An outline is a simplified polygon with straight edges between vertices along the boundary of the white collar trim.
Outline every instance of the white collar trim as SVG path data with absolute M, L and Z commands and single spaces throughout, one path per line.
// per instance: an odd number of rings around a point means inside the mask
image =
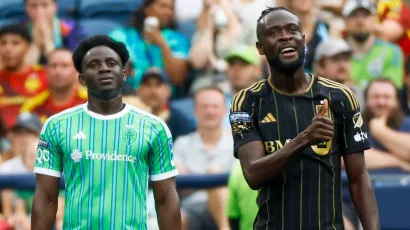
M 83 103 L 83 108 L 86 113 L 92 117 L 101 120 L 111 120 L 119 118 L 125 115 L 130 111 L 130 107 L 128 104 L 124 103 L 125 105 L 125 107 L 119 112 L 115 114 L 108 115 L 104 115 L 93 112 L 88 109 L 88 102 L 84 104 Z

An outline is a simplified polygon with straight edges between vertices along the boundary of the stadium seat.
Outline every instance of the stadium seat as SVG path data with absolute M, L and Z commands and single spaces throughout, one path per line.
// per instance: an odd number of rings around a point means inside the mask
M 24 5 L 24 1 L 22 0 L 0 0 L 0 20 L 6 20 L 4 19 L 10 20 L 14 20 L 23 21 L 27 19 L 25 12 Z
M 18 23 L 18 20 L 8 19 L 3 19 L 5 20 L 0 19 L 0 28 L 4 26 L 16 23 Z
M 196 30 L 196 20 L 191 20 L 187 21 L 181 21 L 177 22 L 177 30 L 183 34 L 184 34 L 190 41 L 192 37 Z
M 141 4 L 143 0 L 80 0 L 78 12 L 80 19 L 91 18 L 109 18 L 113 20 L 117 21 L 121 23 L 124 23 L 128 21 L 132 12 L 136 10 Z
M 79 1 L 80 0 L 57 0 L 58 8 L 58 15 L 63 18 L 75 18 L 76 16 L 76 12 Z
M 409 219 L 410 211 L 410 178 L 407 178 L 407 181 L 404 179 L 394 182 L 384 182 L 376 183 L 374 187 L 376 197 L 379 211 L 381 229 L 386 230 L 399 230 L 410 229 L 410 217 Z
M 113 30 L 123 25 L 115 21 L 110 20 L 106 19 L 83 19 L 78 21 L 78 25 L 82 31 L 84 31 L 85 35 L 88 37 L 99 34 L 103 34 L 107 35 L 109 33 Z

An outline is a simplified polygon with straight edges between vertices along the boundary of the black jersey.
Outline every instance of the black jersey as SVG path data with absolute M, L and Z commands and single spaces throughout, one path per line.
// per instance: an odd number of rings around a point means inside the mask
M 363 122 L 360 112 L 360 107 L 353 92 L 345 86 L 321 77 L 311 76 L 311 83 L 304 93 L 296 95 L 290 95 L 274 88 L 269 80 L 262 80 L 236 94 L 231 105 L 230 119 L 233 132 L 235 157 L 240 146 L 252 141 L 262 141 L 265 147 L 265 155 L 273 154 L 284 146 L 310 125 L 313 118 L 320 109 L 322 100 L 327 99 L 329 103 L 329 110 L 324 114 L 333 120 L 335 129 L 332 141 L 306 147 L 301 153 L 290 160 L 279 175 L 260 189 L 257 201 L 259 208 L 254 224 L 256 229 L 323 229 L 344 229 L 342 212 L 341 175 L 341 156 L 362 152 L 368 148 L 367 133 L 363 128 Z

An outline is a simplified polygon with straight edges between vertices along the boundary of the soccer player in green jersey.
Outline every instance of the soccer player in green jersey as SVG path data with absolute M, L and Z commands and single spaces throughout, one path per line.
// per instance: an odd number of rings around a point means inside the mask
M 158 118 L 122 102 L 121 89 L 126 77 L 123 67 L 130 57 L 124 44 L 113 40 L 107 36 L 97 35 L 82 42 L 73 55 L 75 66 L 79 73 L 79 80 L 88 89 L 88 103 L 64 111 L 49 118 L 45 123 L 40 135 L 37 158 L 34 170 L 36 174 L 36 189 L 33 203 L 32 222 L 32 230 L 52 229 L 56 215 L 60 176 L 65 177 L 66 198 L 63 229 L 148 229 L 146 207 L 148 180 L 150 176 L 155 198 L 159 227 L 163 229 L 180 229 L 181 225 L 179 199 L 175 187 L 175 177 L 177 173 L 172 151 L 172 137 L 166 124 Z

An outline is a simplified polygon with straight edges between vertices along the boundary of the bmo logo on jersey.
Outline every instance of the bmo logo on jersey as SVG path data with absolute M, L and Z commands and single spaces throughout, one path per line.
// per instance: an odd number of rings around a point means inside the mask
M 82 160 L 97 160 L 118 161 L 123 161 L 128 162 L 135 163 L 136 159 L 136 157 L 123 154 L 117 154 L 117 152 L 112 152 L 108 151 L 108 153 L 95 153 L 90 150 L 86 150 L 84 154 L 77 149 L 75 149 L 71 155 L 70 154 L 72 160 L 77 163 L 81 161 Z

